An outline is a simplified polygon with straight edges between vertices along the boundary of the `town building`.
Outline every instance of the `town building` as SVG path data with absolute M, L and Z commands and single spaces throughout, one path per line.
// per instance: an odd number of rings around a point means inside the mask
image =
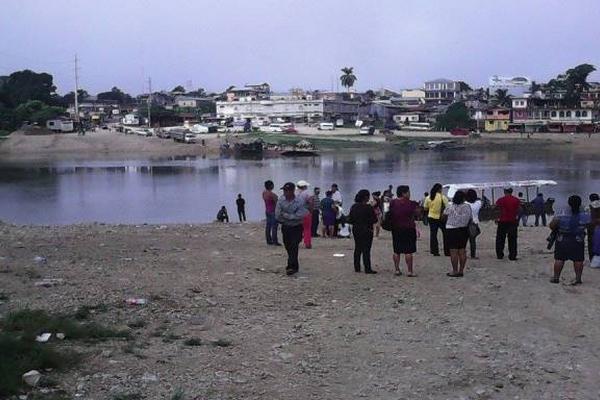
M 510 109 L 501 107 L 496 107 L 486 110 L 485 117 L 485 123 L 484 127 L 485 131 L 490 132 L 504 131 L 508 131 L 509 126 L 510 122 Z
M 245 99 L 250 100 L 265 100 L 269 98 L 271 93 L 270 85 L 267 83 L 261 83 L 257 84 L 247 84 L 242 87 L 237 87 L 233 86 L 226 90 L 226 101 L 237 101 Z
M 425 100 L 427 104 L 450 104 L 458 100 L 459 100 L 461 92 L 468 86 L 464 82 L 445 79 L 435 79 L 437 80 L 427 81 L 424 84 Z

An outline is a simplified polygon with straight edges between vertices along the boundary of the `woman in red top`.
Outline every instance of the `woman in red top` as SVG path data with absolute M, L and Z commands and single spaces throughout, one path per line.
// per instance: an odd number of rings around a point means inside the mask
M 408 269 L 407 276 L 412 277 L 416 276 L 413 270 L 413 255 L 416 251 L 416 243 L 417 237 L 415 219 L 419 212 L 419 206 L 417 202 L 410 200 L 410 191 L 408 186 L 402 185 L 397 187 L 397 198 L 392 200 L 390 204 L 390 215 L 392 223 L 392 233 L 394 254 L 393 256 L 395 271 L 395 275 L 399 276 L 402 275 L 399 266 L 401 254 L 405 254 L 405 261 Z

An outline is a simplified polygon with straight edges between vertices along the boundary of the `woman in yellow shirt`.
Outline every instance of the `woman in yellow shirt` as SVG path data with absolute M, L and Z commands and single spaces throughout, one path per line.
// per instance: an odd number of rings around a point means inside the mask
M 448 198 L 442 194 L 442 186 L 440 183 L 436 183 L 432 188 L 428 197 L 426 198 L 423 206 L 428 218 L 430 230 L 430 253 L 435 256 L 440 256 L 439 250 L 438 237 L 437 239 L 438 232 L 441 228 L 442 234 L 442 238 L 444 253 L 447 256 L 451 255 L 448 248 L 447 248 L 445 236 L 445 224 L 441 221 L 444 209 L 448 206 Z

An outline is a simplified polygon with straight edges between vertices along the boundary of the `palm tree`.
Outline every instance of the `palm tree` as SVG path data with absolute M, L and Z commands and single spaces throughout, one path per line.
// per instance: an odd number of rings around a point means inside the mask
M 506 107 L 510 106 L 512 100 L 510 95 L 508 95 L 508 91 L 505 89 L 497 89 L 494 96 L 495 102 L 497 106 Z
M 344 73 L 340 77 L 340 79 L 342 86 L 346 87 L 349 94 L 351 88 L 354 84 L 357 79 L 353 72 L 353 67 L 345 67 L 340 70 Z

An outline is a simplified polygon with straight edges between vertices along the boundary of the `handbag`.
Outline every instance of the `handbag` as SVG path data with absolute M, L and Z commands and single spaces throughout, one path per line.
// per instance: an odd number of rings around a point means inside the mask
M 478 225 L 474 223 L 475 222 L 471 219 L 468 224 L 469 237 L 473 238 L 477 237 L 481 232 L 481 231 Z

